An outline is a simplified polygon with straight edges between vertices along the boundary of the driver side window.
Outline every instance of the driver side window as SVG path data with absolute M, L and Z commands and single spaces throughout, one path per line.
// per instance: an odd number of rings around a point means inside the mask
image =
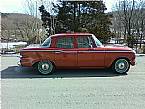
M 93 43 L 91 37 L 89 36 L 78 36 L 77 40 L 78 46 L 78 48 L 92 48 Z

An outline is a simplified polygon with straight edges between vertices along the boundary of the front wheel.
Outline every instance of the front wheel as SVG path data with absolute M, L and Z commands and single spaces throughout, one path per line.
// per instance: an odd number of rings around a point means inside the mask
M 45 75 L 52 74 L 54 70 L 54 64 L 53 66 L 52 62 L 48 61 L 41 61 L 39 62 L 38 62 L 37 66 L 37 70 L 38 70 L 40 74 Z
M 125 74 L 127 71 L 128 73 L 128 71 L 130 67 L 130 63 L 125 59 L 119 59 L 115 61 L 112 68 L 115 72 L 121 74 Z

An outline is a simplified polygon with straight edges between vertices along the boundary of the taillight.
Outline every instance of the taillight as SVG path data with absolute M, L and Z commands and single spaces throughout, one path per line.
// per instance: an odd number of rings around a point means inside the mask
M 26 52 L 22 52 L 21 50 L 20 54 L 20 58 L 27 58 L 28 56 Z

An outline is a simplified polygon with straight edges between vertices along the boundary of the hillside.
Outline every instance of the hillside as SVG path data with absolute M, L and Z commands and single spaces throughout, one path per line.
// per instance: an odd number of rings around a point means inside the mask
M 41 21 L 41 20 L 37 18 L 37 19 L 30 15 L 18 13 L 1 13 L 1 16 L 2 30 L 8 29 L 4 26 L 7 26 L 8 24 L 9 28 L 10 29 L 17 29 L 17 23 L 24 24 L 28 21 L 34 21 L 32 20 L 36 19 L 36 21 L 40 23 Z
M 22 40 L 26 38 L 26 40 L 28 36 L 32 36 L 33 34 L 36 30 L 41 28 L 41 24 L 42 24 L 40 19 L 34 17 L 30 15 L 18 13 L 1 13 L 1 25 L 2 25 L 1 27 L 2 41 L 4 41 L 4 39 L 20 40 Z

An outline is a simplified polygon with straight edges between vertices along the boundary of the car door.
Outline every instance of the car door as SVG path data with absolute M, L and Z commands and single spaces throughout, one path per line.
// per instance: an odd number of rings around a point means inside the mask
M 75 45 L 74 42 L 74 37 L 72 36 L 59 36 L 61 37 L 57 37 L 56 41 L 56 45 L 57 51 L 55 53 L 55 63 L 56 67 L 64 67 L 66 68 L 73 67 L 77 66 L 77 52 L 74 45 Z
M 79 67 L 103 67 L 104 65 L 104 59 L 105 53 L 103 48 L 97 47 L 96 48 L 95 43 L 91 35 L 90 36 L 80 35 L 81 36 L 77 36 L 77 41 L 78 51 L 77 49 L 78 53 L 77 52 L 78 56 L 78 62 L 77 62 Z

